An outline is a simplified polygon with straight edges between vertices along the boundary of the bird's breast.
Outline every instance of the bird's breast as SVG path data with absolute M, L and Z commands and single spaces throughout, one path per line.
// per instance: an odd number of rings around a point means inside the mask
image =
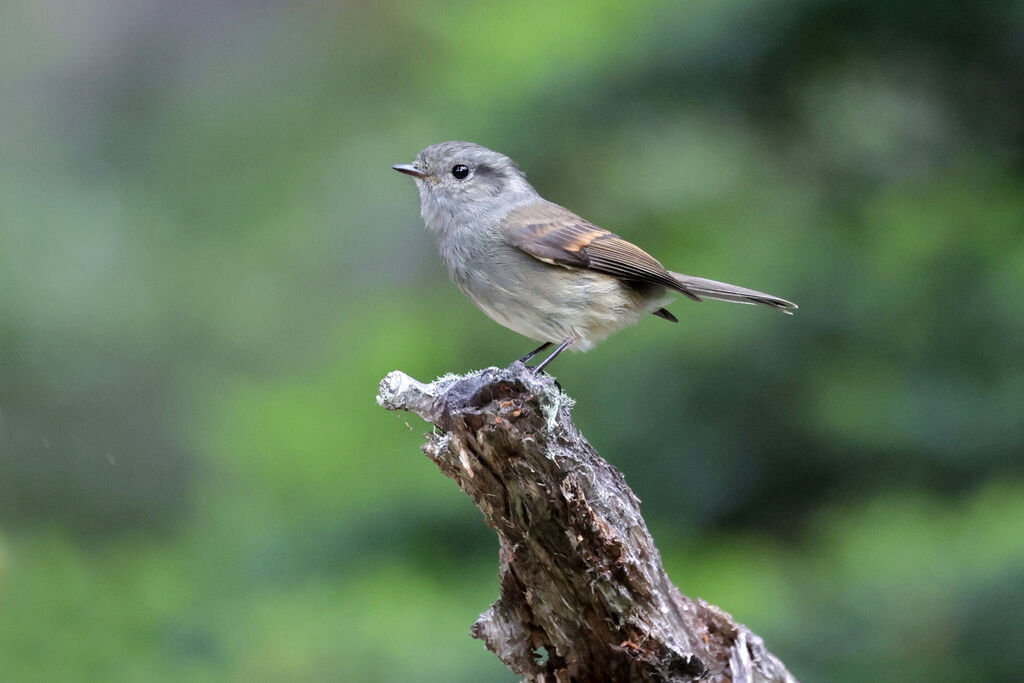
M 586 350 L 616 330 L 634 324 L 641 317 L 665 304 L 672 296 L 666 296 L 663 288 L 652 286 L 635 286 L 603 274 L 544 263 L 499 240 L 440 240 L 439 250 L 453 282 L 489 317 L 508 328 L 537 341 L 559 342 L 571 336 L 578 340 L 571 348 Z

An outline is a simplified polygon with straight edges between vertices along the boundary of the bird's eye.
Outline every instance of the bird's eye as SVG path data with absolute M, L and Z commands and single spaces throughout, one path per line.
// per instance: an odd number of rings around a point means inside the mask
M 465 165 L 459 164 L 452 167 L 451 174 L 457 179 L 461 180 L 467 177 L 469 173 L 469 168 Z

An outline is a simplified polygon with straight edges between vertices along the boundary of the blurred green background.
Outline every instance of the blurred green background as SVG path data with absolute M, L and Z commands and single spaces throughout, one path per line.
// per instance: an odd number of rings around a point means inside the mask
M 497 596 L 496 541 L 468 500 L 418 450 L 426 424 L 375 406 L 377 380 L 396 367 L 420 379 L 512 361 L 533 344 L 487 320 L 449 282 L 420 220 L 413 183 L 389 169 L 436 141 L 467 138 L 513 156 L 544 195 L 643 245 L 673 269 L 763 289 L 800 303 L 796 317 L 726 304 L 677 302 L 678 327 L 652 318 L 584 355 L 568 354 L 553 366 L 585 434 L 634 486 L 674 583 L 746 622 L 803 681 L 1006 681 L 1018 676 L 1024 617 L 1024 4 L 869 0 L 447 3 L 85 1 L 8 3 L 0 7 L 0 681 L 514 681 L 467 629 Z

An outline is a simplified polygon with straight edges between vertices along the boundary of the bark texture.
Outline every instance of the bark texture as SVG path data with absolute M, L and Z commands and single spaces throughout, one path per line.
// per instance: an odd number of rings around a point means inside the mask
M 760 638 L 719 608 L 685 596 L 670 582 L 639 509 L 639 501 L 620 472 L 601 458 L 569 418 L 572 403 L 546 375 L 537 377 L 519 362 L 506 369 L 493 368 L 463 376 L 449 376 L 425 385 L 396 370 L 381 381 L 377 402 L 388 409 L 412 411 L 440 429 L 429 435 L 423 451 L 474 500 L 500 541 L 500 598 L 473 626 L 471 632 L 516 673 L 538 683 L 601 681 L 797 681 L 765 647 Z

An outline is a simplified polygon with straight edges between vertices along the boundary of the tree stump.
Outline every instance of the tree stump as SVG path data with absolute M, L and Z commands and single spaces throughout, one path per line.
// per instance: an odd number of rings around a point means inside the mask
M 381 381 L 377 402 L 387 409 L 412 411 L 437 427 L 422 449 L 440 469 L 471 497 L 500 539 L 500 598 L 476 621 L 470 632 L 511 669 L 529 682 L 652 681 L 793 682 L 797 681 L 756 635 L 716 606 L 685 596 L 669 581 L 652 538 L 641 515 L 638 500 L 619 471 L 603 460 L 573 424 L 569 413 L 573 403 L 547 375 L 536 376 L 519 362 L 506 369 L 491 368 L 463 376 L 447 376 L 427 385 L 396 370 Z

